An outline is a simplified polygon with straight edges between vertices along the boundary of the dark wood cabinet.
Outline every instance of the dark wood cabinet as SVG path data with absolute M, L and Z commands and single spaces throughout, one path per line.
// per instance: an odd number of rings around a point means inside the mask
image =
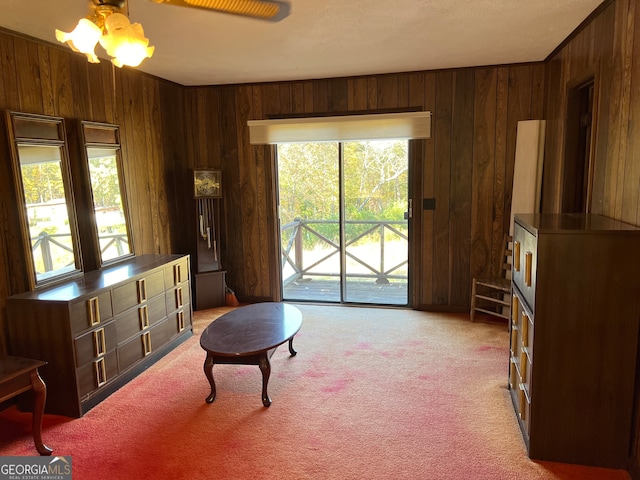
M 156 361 L 192 334 L 190 277 L 189 255 L 142 255 L 99 270 L 88 272 L 79 278 L 48 288 L 16 295 L 7 300 L 10 351 L 15 355 L 40 359 L 47 362 L 40 372 L 48 387 L 46 412 L 79 417 Z
M 640 304 L 640 229 L 601 216 L 588 214 L 543 214 L 539 215 L 515 215 L 509 384 L 510 393 L 529 454 L 532 459 L 618 468 L 626 467 L 629 454 Z
M 226 281 L 225 279 L 226 271 L 213 271 L 211 272 L 199 273 L 195 274 L 195 310 L 201 310 L 208 309 L 225 305 L 225 293 Z

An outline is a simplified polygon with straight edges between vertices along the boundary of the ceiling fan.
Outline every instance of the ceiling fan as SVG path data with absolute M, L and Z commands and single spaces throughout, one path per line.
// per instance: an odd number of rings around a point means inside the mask
M 275 22 L 279 21 L 288 16 L 290 12 L 290 2 L 282 0 L 150 0 L 156 3 L 172 5 L 220 12 L 250 17 Z

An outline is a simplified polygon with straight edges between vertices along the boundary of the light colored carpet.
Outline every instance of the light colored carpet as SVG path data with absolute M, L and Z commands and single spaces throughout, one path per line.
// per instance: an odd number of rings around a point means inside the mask
M 195 336 L 78 420 L 46 415 L 43 436 L 56 455 L 72 455 L 75 480 L 130 479 L 371 479 L 498 480 L 503 479 L 628 480 L 627 472 L 528 460 L 506 386 L 508 367 L 508 334 L 503 324 L 469 323 L 467 315 L 435 314 L 408 310 L 302 305 L 304 324 L 293 343 L 299 355 L 290 357 L 285 344 L 273 355 L 269 394 L 274 404 L 265 409 L 261 402 L 261 374 L 257 366 L 215 365 L 213 371 L 217 386 L 217 397 L 213 405 L 204 404 L 210 389 L 202 369 L 205 354 L 199 345 L 199 332 L 226 308 L 194 313 Z M 0 413 L 0 455 L 34 455 L 30 430 L 30 416 L 11 408 Z

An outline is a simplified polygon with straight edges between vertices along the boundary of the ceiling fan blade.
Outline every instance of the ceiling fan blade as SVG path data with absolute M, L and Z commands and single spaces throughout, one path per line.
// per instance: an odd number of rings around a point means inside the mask
M 152 0 L 153 2 L 185 7 L 195 8 L 232 14 L 267 20 L 274 22 L 279 21 L 289 15 L 290 10 L 290 6 L 289 2 L 280 0 Z

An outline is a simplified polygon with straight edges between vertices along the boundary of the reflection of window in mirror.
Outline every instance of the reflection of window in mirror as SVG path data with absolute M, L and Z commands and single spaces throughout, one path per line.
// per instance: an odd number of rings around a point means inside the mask
M 22 206 L 20 214 L 24 240 L 25 259 L 28 269 L 34 273 L 30 280 L 32 288 L 62 277 L 66 277 L 81 271 L 76 219 L 69 170 L 65 133 L 62 119 L 58 118 L 9 112 L 7 116 L 12 149 L 13 170 L 19 202 Z
M 87 154 L 97 232 L 99 240 L 102 261 L 105 262 L 131 254 L 129 242 L 127 224 L 121 196 L 117 158 L 117 150 L 88 147 Z
M 131 240 L 121 162 L 118 126 L 114 125 L 91 122 L 81 122 L 82 133 L 85 149 L 85 157 L 88 170 L 93 217 L 95 221 L 94 234 L 97 238 L 96 250 L 101 264 L 112 262 L 132 254 Z

